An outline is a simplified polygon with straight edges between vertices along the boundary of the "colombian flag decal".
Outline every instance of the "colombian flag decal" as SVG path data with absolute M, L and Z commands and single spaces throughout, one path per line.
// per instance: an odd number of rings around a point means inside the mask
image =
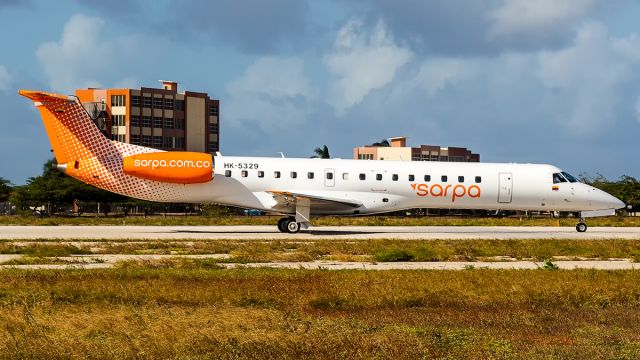
M 555 191 L 559 191 L 559 186 L 554 186 L 556 185 L 552 186 L 552 190 Z

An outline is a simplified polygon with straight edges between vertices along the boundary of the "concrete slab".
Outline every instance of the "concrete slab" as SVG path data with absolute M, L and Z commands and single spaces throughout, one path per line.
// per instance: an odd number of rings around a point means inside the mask
M 337 226 L 313 227 L 308 231 L 295 234 L 285 234 L 278 232 L 275 226 L 0 226 L 0 240 L 73 239 L 98 240 L 105 239 L 113 240 L 122 239 L 145 240 L 198 239 L 252 239 L 259 240 L 282 239 L 416 239 L 420 240 L 443 239 L 586 239 L 594 240 L 605 239 L 640 239 L 640 227 L 592 227 L 585 233 L 577 233 L 573 227 L 521 227 L 443 226 L 421 227 L 395 226 Z

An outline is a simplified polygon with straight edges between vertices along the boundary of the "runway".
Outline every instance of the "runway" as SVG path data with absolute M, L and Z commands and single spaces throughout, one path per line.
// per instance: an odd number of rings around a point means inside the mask
M 336 226 L 314 227 L 296 234 L 282 234 L 273 226 L 0 226 L 0 240 L 74 239 L 81 240 L 120 240 L 124 239 L 137 240 L 205 240 L 228 239 L 263 240 L 284 239 L 394 239 L 411 240 L 458 239 L 462 240 L 469 239 L 583 239 L 587 240 L 620 239 L 640 240 L 640 227 L 592 227 L 585 233 L 578 233 L 573 227 L 511 227 L 451 226 L 418 227 L 396 226 Z

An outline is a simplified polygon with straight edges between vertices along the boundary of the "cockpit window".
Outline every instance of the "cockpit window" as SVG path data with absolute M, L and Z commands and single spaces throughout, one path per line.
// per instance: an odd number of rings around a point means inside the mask
M 562 172 L 562 174 L 569 182 L 574 183 L 575 183 L 579 181 L 573 176 L 566 172 Z
M 568 181 L 559 173 L 554 173 L 553 176 L 553 183 L 556 184 L 561 183 L 565 183 Z

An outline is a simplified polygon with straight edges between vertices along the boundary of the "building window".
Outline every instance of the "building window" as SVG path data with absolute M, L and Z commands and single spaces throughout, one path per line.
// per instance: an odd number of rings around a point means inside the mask
M 142 135 L 142 141 L 141 141 L 143 146 L 150 146 L 151 144 L 151 139 L 152 137 L 148 135 Z
M 382 174 L 376 174 L 376 179 L 377 181 L 381 181 L 383 177 Z
M 297 172 L 293 171 L 290 173 L 290 177 L 294 179 L 297 178 Z
M 398 181 L 399 177 L 398 174 L 393 174 L 392 176 L 392 180 L 394 181 Z
M 175 129 L 184 129 L 184 119 L 175 119 Z
M 156 128 L 162 128 L 163 124 L 163 118 L 155 117 L 153 119 L 153 127 Z
M 174 126 L 174 122 L 173 118 L 165 118 L 164 121 L 164 127 L 170 129 L 172 129 Z
M 184 111 L 185 109 L 185 101 L 183 100 L 176 100 L 175 103 L 175 109 L 178 111 Z
M 431 180 L 431 176 L 429 175 L 424 175 L 424 181 L 426 182 L 430 182 Z
M 307 175 L 308 179 L 314 179 L 314 173 L 312 172 L 308 172 Z
M 218 115 L 218 110 L 217 106 L 213 105 L 209 107 L 209 115 Z
M 140 117 L 136 116 L 131 116 L 130 119 L 130 126 L 133 127 L 139 127 L 140 125 Z
M 126 106 L 125 97 L 125 95 L 112 95 L 111 98 L 111 106 L 113 107 L 122 106 Z
M 153 147 L 159 148 L 162 147 L 162 136 L 153 136 Z
M 183 149 L 184 147 L 184 137 L 176 137 L 175 140 L 175 148 Z
M 151 127 L 152 119 L 150 116 L 143 116 L 142 119 L 142 127 Z
M 408 181 L 412 182 L 415 181 L 415 176 L 413 174 L 409 174 L 411 175 L 408 175 Z
M 174 100 L 172 99 L 164 99 L 164 109 L 169 110 L 173 110 L 174 104 Z
M 215 124 L 209 123 L 208 126 L 209 133 L 217 133 L 218 131 L 218 124 Z
M 463 177 L 465 176 L 458 176 L 458 182 L 460 183 L 464 183 L 465 178 Z
M 166 148 L 173 148 L 174 138 L 172 137 L 164 137 L 163 140 L 163 147 Z
M 243 177 L 247 177 L 248 175 L 248 171 L 246 170 L 242 170 L 241 172 L 241 176 Z
M 153 104 L 154 108 L 162 109 L 163 107 L 163 99 L 161 98 L 155 98 L 154 96 L 153 100 Z
M 443 182 L 447 182 L 448 181 L 448 177 L 446 175 L 442 175 L 441 177 L 441 181 Z
M 258 177 L 260 178 L 264 178 L 264 171 L 258 171 Z
M 211 142 L 213 143 L 209 143 L 207 148 L 208 150 L 208 152 L 212 153 L 218 151 L 218 146 L 217 142 Z
M 342 176 L 343 180 L 349 180 L 349 174 L 347 173 L 343 173 Z
M 364 181 L 365 179 L 366 181 L 366 174 L 362 173 L 360 174 L 359 175 L 359 179 Z
M 475 179 L 475 183 L 481 183 L 482 181 L 482 177 L 480 176 L 476 176 Z
M 126 116 L 124 115 L 112 115 L 111 120 L 112 118 L 112 126 L 126 126 Z
M 143 107 L 150 108 L 152 105 L 152 99 L 153 98 L 144 96 L 142 99 L 143 99 Z
M 327 172 L 326 175 L 326 179 L 329 180 L 333 180 L 334 176 L 335 175 L 331 172 Z
M 274 171 L 274 178 L 280 178 L 281 176 L 281 172 L 279 171 Z
M 225 173 L 225 177 L 231 177 L 232 175 L 232 174 L 231 170 L 226 170 Z
M 131 99 L 131 106 L 134 107 L 140 107 L 141 103 L 141 99 L 140 96 L 132 96 Z
M 141 139 L 140 140 L 140 135 L 131 135 L 131 143 L 135 145 L 140 145 Z

